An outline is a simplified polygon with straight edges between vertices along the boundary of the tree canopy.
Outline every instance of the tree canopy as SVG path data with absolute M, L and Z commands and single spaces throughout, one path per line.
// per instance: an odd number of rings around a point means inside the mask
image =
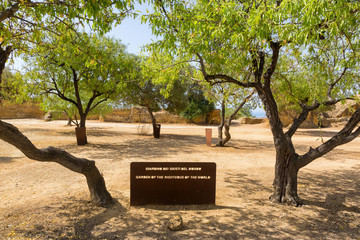
M 114 1 L 92 1 L 76 0 L 54 1 L 50 0 L 46 1 L 18 0 L 5 0 L 0 3 L 0 26 L 1 30 L 0 37 L 0 43 L 2 47 L 11 45 L 13 49 L 22 50 L 26 50 L 27 43 L 39 43 L 49 33 L 60 34 L 67 31 L 72 30 L 74 25 L 85 27 L 85 25 L 97 31 L 105 32 L 111 29 L 113 25 L 120 23 L 123 18 L 133 7 L 131 1 L 120 0 Z M 55 29 L 60 30 L 62 31 L 55 31 Z
M 125 46 L 115 39 L 94 35 L 90 35 L 86 33 L 69 32 L 66 41 L 63 35 L 60 40 L 56 35 L 50 37 L 40 45 L 36 45 L 36 48 L 32 50 L 33 56 L 27 59 L 27 65 L 29 69 L 28 75 L 28 79 L 41 90 L 43 94 L 55 96 L 58 98 L 53 104 L 64 107 L 63 101 L 76 107 L 77 113 L 72 118 L 79 118 L 79 122 L 75 122 L 78 127 L 85 127 L 86 116 L 101 104 L 111 99 L 115 99 L 125 84 L 125 82 L 130 80 L 134 70 L 131 62 L 131 58 L 126 51 Z
M 270 199 L 275 202 L 288 202 L 295 205 L 301 204 L 297 192 L 297 174 L 300 169 L 319 157 L 327 153 L 337 146 L 352 140 L 360 134 L 360 130 L 357 126 L 360 120 L 360 110 L 357 110 L 344 128 L 328 141 L 302 155 L 297 154 L 291 138 L 310 112 L 322 106 L 329 106 L 358 93 L 357 80 L 351 76 L 358 71 L 359 41 L 359 17 L 360 3 L 356 1 L 311 0 L 307 1 L 283 1 L 279 0 L 261 1 L 252 0 L 244 1 L 188 1 L 184 0 L 172 1 L 153 1 L 154 13 L 143 18 L 151 24 L 154 33 L 163 38 L 151 46 L 153 50 L 171 52 L 180 58 L 194 61 L 202 73 L 204 80 L 212 84 L 236 84 L 242 87 L 255 89 L 264 106 L 272 131 L 276 153 L 274 192 Z M 290 128 L 284 132 L 278 110 L 278 102 L 291 102 L 297 105 L 299 110 Z
M 0 84 L 3 71 L 11 53 L 15 50 L 15 54 L 28 53 L 28 47 L 34 44 L 39 46 L 48 36 L 48 34 L 53 34 L 59 37 L 68 37 L 68 32 L 73 31 L 78 26 L 86 27 L 87 23 L 93 30 L 103 33 L 112 28 L 113 24 L 119 23 L 125 15 L 132 7 L 132 2 L 124 0 L 108 1 L 100 1 L 70 0 L 59 1 L 5 0 L 0 2 Z M 0 139 L 4 140 L 17 148 L 30 158 L 39 161 L 51 161 L 56 162 L 76 172 L 82 173 L 86 176 L 91 196 L 92 202 L 98 205 L 104 206 L 113 203 L 113 199 L 106 189 L 104 180 L 93 161 L 76 158 L 61 149 L 51 147 L 44 149 L 38 149 L 19 131 L 15 127 L 0 120 Z

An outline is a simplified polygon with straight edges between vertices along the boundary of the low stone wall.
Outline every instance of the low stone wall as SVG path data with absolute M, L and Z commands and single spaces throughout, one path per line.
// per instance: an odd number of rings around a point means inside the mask
M 112 112 L 108 113 L 104 116 L 100 116 L 100 121 L 109 122 L 131 122 L 130 113 L 131 115 L 131 109 L 114 109 Z
M 151 119 L 146 109 L 138 107 L 134 107 L 130 109 L 115 109 L 111 112 L 102 117 L 102 121 L 109 122 L 126 122 L 131 123 L 129 122 L 136 123 L 151 123 Z M 158 123 L 188 123 L 187 119 L 181 117 L 176 115 L 171 114 L 165 111 L 161 111 L 159 112 L 155 112 L 154 115 L 155 118 Z
M 266 124 L 268 123 L 268 119 L 266 118 L 257 118 L 243 117 L 242 119 L 241 117 L 239 123 L 242 124 L 259 124 L 266 123 Z
M 183 124 L 188 123 L 188 120 L 184 118 L 177 115 L 174 115 L 169 113 L 165 111 L 159 111 L 161 112 L 156 112 L 154 115 L 158 123 L 179 123 Z
M 15 103 L 11 103 L 6 101 L 4 101 L 0 103 L 0 119 L 13 119 L 34 118 L 39 118 L 39 119 L 43 118 L 45 113 L 41 110 L 39 105 L 38 103 L 28 102 L 19 104 Z
M 60 111 L 50 111 L 46 113 L 40 109 L 39 104 L 35 103 L 27 103 L 17 104 L 5 102 L 0 103 L 0 119 L 10 119 L 33 118 L 43 119 L 47 121 L 54 120 L 67 120 L 66 114 Z M 115 109 L 103 116 L 96 114 L 88 116 L 87 120 L 98 120 L 106 122 L 151 123 L 151 119 L 146 109 L 141 107 L 134 107 L 130 109 Z M 191 122 L 190 121 L 180 116 L 171 114 L 165 111 L 161 111 L 159 112 L 155 112 L 154 115 L 158 123 L 179 123 L 183 124 Z M 192 122 L 198 124 L 204 124 L 208 123 L 213 124 L 220 124 L 220 110 L 215 110 L 206 116 L 203 116 L 193 120 Z

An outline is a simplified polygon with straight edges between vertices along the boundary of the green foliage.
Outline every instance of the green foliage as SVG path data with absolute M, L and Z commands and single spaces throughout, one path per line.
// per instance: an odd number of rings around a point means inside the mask
M 36 96 L 32 93 L 34 93 L 34 90 L 32 86 L 28 85 L 23 75 L 19 72 L 14 72 L 9 69 L 10 68 L 5 68 L 5 69 L 2 76 L 2 81 L 0 84 L 0 94 L 1 98 L 0 99 L 7 100 L 14 102 L 21 103 L 27 101 L 37 101 Z
M 93 35 L 89 35 L 85 33 L 78 33 L 68 32 L 66 37 L 54 35 L 48 37 L 47 41 L 33 49 L 33 56 L 27 58 L 27 64 L 28 70 L 27 75 L 28 81 L 34 83 L 46 96 L 52 95 L 44 105 L 45 109 L 57 105 L 57 109 L 67 110 L 70 113 L 74 113 L 72 108 L 75 106 L 81 118 L 85 117 L 97 107 L 101 107 L 106 100 L 116 99 L 117 95 L 125 86 L 125 82 L 132 78 L 132 72 L 131 57 L 125 52 L 125 46 L 118 41 L 110 38 Z M 70 114 L 75 118 L 75 114 Z
M 13 46 L 16 54 L 20 54 L 25 51 L 33 44 L 40 44 L 45 39 L 49 33 L 58 33 L 60 35 L 66 32 L 72 31 L 76 28 L 86 28 L 103 33 L 109 31 L 114 24 L 119 24 L 126 14 L 129 14 L 133 8 L 133 2 L 128 0 L 102 1 L 69 0 L 59 1 L 31 1 L 33 0 L 24 1 L 4 0 L 0 2 L 0 43 L 3 47 L 8 46 Z
M 305 103 L 310 105 L 327 101 L 330 97 L 336 99 L 343 99 L 355 96 L 359 94 L 359 64 L 353 60 L 356 54 L 345 39 L 339 37 L 337 42 L 321 44 L 312 44 L 305 48 L 285 48 L 279 62 L 279 66 L 275 74 L 275 81 L 273 81 L 273 90 L 280 110 L 284 109 L 285 111 L 301 112 L 300 103 Z M 331 94 L 327 91 L 332 84 Z M 326 106 L 321 106 L 321 109 L 327 110 Z
M 225 112 L 225 118 L 229 118 L 236 110 L 242 103 L 251 92 L 249 89 L 245 89 L 238 86 L 234 84 L 224 85 L 216 85 L 212 86 L 206 82 L 202 82 L 205 97 L 210 101 L 214 102 L 218 107 L 222 108 L 224 104 Z M 246 102 L 238 112 L 235 118 L 246 117 L 251 117 L 251 111 L 257 107 L 258 103 L 257 98 L 251 98 L 251 100 L 247 100 Z
M 272 79 L 271 86 L 276 94 L 276 99 L 281 106 L 289 106 L 294 109 L 300 109 L 299 103 L 305 103 L 309 105 L 326 101 L 330 98 L 334 99 L 351 96 L 358 94 L 358 61 L 360 45 L 359 32 L 360 20 L 360 1 L 309 0 L 281 1 L 274 0 L 266 1 L 209 1 L 205 0 L 195 1 L 182 0 L 172 1 L 154 1 L 153 6 L 154 10 L 152 14 L 144 16 L 143 20 L 151 25 L 153 31 L 161 40 L 151 45 L 150 50 L 157 52 L 169 52 L 176 55 L 178 59 L 192 61 L 200 68 L 199 61 L 204 62 L 203 75 L 225 75 L 233 79 L 239 85 L 247 87 L 264 86 L 265 82 L 265 73 L 271 66 L 272 54 L 271 43 L 280 42 L 282 51 L 279 62 L 273 66 L 277 70 L 276 77 Z M 254 65 L 259 66 L 259 53 L 265 56 L 263 73 L 261 79 L 254 79 Z M 347 70 L 341 80 L 336 81 L 346 66 Z M 328 93 L 329 87 L 336 82 L 331 90 L 331 97 Z
M 251 112 L 253 109 L 250 107 L 246 105 L 244 107 L 239 110 L 234 119 L 238 119 L 244 117 L 248 117 L 252 118 L 254 117 Z M 235 110 L 235 108 L 227 108 L 225 112 L 225 115 L 227 119 Z
M 190 85 L 186 93 L 186 95 L 188 99 L 189 104 L 185 110 L 181 112 L 181 116 L 188 119 L 193 119 L 200 116 L 204 116 L 212 111 L 215 107 L 213 102 L 210 102 L 205 98 L 204 93 L 201 89 L 201 87 L 197 84 L 195 83 Z
M 168 68 L 168 69 L 164 71 L 156 69 L 162 65 L 160 61 L 165 61 L 164 59 L 151 57 L 147 58 L 141 58 L 133 55 L 134 72 L 131 81 L 127 82 L 120 95 L 120 101 L 128 105 L 137 105 L 145 107 L 154 111 L 160 111 L 158 110 L 163 109 L 176 114 L 182 111 L 187 106 L 187 102 L 184 93 L 187 89 L 186 78 L 181 71 L 177 72 L 173 69 Z M 165 75 L 166 81 L 163 79 Z

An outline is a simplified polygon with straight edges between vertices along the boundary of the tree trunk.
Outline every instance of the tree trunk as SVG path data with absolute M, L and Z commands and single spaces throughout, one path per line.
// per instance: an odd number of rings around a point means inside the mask
M 9 57 L 11 52 L 12 52 L 12 48 L 11 46 L 7 46 L 4 50 L 0 45 L 0 86 L 1 86 L 2 80 L 2 74 L 5 68 L 6 64 L 7 61 Z M 0 88 L 0 100 L 1 98 L 1 87 Z
M 87 140 L 86 131 L 86 127 L 76 127 L 75 130 L 77 142 L 77 145 L 86 145 L 88 143 Z
M 77 145 L 84 145 L 88 144 L 86 132 L 86 126 L 85 128 L 86 119 L 86 115 L 81 113 L 80 114 L 80 122 L 79 127 L 76 127 L 75 129 L 77 141 Z
M 68 117 L 68 121 L 66 125 L 67 126 L 72 126 L 72 118 L 70 117 Z
M 226 123 L 225 126 L 224 132 L 225 138 L 223 140 L 223 145 L 224 145 L 231 139 L 230 130 L 230 123 Z
M 274 193 L 269 197 L 272 202 L 282 203 L 286 203 L 290 205 L 296 206 L 303 205 L 297 193 L 297 183 L 298 169 L 295 163 L 299 156 L 294 152 L 290 153 L 285 149 L 281 147 L 285 152 L 277 152 L 275 170 L 275 176 L 273 184 L 274 189 Z
M 78 158 L 61 149 L 53 147 L 49 147 L 41 149 L 36 148 L 29 139 L 25 136 L 14 126 L 0 120 L 0 139 L 14 146 L 22 152 L 29 158 L 35 160 L 45 162 L 55 162 L 75 172 L 83 174 L 86 177 L 92 203 L 98 206 L 106 206 L 113 203 L 113 200 L 106 188 L 104 179 L 95 165 L 94 161 L 89 160 L 82 158 Z
M 146 107 L 149 114 L 151 118 L 153 130 L 153 134 L 154 138 L 160 138 L 160 131 L 161 125 L 156 123 L 156 119 L 153 114 L 152 109 L 148 106 Z
M 230 128 L 229 123 L 222 123 L 218 128 L 218 141 L 217 146 L 219 146 L 224 147 L 227 142 L 231 139 Z M 224 132 L 225 138 L 222 137 L 222 135 Z
M 223 147 L 225 144 L 223 140 L 223 128 L 225 124 L 225 114 L 226 108 L 225 103 L 225 99 L 222 100 L 221 109 L 221 122 L 219 126 L 218 127 L 218 141 L 217 146 L 219 146 Z
M 271 202 L 283 203 L 287 203 L 296 206 L 302 205 L 297 193 L 297 176 L 299 168 L 296 166 L 296 162 L 299 156 L 296 154 L 295 149 L 292 142 L 291 137 L 287 136 L 283 131 L 283 126 L 280 120 L 275 100 L 274 100 L 271 92 L 267 95 L 259 94 L 260 98 L 261 98 L 266 110 L 266 114 L 269 120 L 274 141 L 275 148 L 276 152 L 275 175 L 273 185 L 274 191 L 270 198 Z
M 230 126 L 232 121 L 240 110 L 253 95 L 256 92 L 254 91 L 253 91 L 244 99 L 230 116 L 226 121 L 225 116 L 225 109 L 226 111 L 225 99 L 223 99 L 222 106 L 221 124 L 220 125 L 218 129 L 218 134 L 219 138 L 218 142 L 218 146 L 225 146 L 226 143 L 231 139 L 230 130 Z M 223 127 L 225 127 L 224 133 L 225 137 L 225 139 L 222 138 Z
M 222 146 L 220 147 L 224 146 L 223 141 L 223 128 L 224 124 L 222 122 L 218 127 L 218 142 L 216 146 Z

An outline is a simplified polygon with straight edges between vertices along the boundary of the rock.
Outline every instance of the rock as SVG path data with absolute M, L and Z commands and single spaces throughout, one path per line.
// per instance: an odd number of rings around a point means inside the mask
M 61 119 L 63 120 L 68 119 L 68 118 L 64 112 L 55 110 L 51 110 L 47 112 L 44 117 L 44 121 L 51 121 L 55 119 Z
M 324 127 L 329 127 L 332 123 L 327 119 L 326 114 L 319 113 L 316 111 L 309 113 L 306 119 L 300 126 L 300 128 L 318 128 L 319 126 Z M 293 111 L 283 111 L 279 113 L 279 115 L 284 127 L 286 127 L 290 126 L 293 122 L 294 118 L 298 117 L 298 114 Z
M 332 109 L 331 111 L 327 111 L 327 116 L 328 114 L 329 118 L 339 118 L 350 117 L 353 113 L 354 111 L 360 107 L 360 105 L 357 101 L 353 100 L 348 100 L 343 103 L 340 102 L 336 104 L 335 105 Z
M 168 223 L 168 229 L 172 231 L 178 231 L 183 229 L 184 228 L 183 221 L 182 217 L 179 215 L 177 216 L 176 216 L 170 219 L 170 221 Z
M 331 120 L 328 118 L 324 117 L 320 117 L 318 120 L 318 123 L 321 128 L 326 128 L 331 126 Z

